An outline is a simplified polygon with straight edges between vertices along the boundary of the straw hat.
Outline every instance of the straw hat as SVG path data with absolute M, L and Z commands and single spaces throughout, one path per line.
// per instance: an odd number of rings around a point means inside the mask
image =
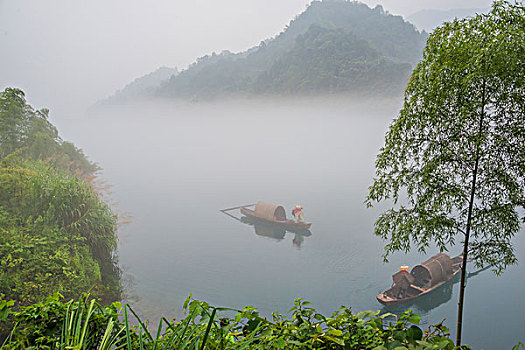
M 401 266 L 399 268 L 400 271 L 406 271 L 410 270 L 410 267 L 405 265 Z
M 296 208 L 302 209 L 302 206 L 300 205 L 296 205 Z

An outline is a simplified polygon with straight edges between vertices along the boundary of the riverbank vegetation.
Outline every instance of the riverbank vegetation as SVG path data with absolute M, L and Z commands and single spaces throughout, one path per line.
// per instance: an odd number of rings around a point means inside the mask
M 178 321 L 162 318 L 153 334 L 128 304 L 123 306 L 119 303 L 103 306 L 93 299 L 85 298 L 75 301 L 62 302 L 57 293 L 44 302 L 25 307 L 11 315 L 15 325 L 4 345 L 4 350 L 24 349 L 205 349 L 406 349 L 454 349 L 453 341 L 448 338 L 448 329 L 441 323 L 424 331 L 416 325 L 421 321 L 418 315 L 407 312 L 398 317 L 390 314 L 378 316 L 379 312 L 362 312 L 355 314 L 348 308 L 342 307 L 330 316 L 321 315 L 307 302 L 297 298 L 288 315 L 273 313 L 270 320 L 261 316 L 254 307 L 248 306 L 240 310 L 213 307 L 206 303 L 188 298 L 184 305 L 185 317 Z M 0 317 L 7 317 L 9 310 L 4 300 L 0 302 Z
M 59 138 L 57 129 L 48 121 L 48 109 L 35 110 L 26 102 L 24 93 L 20 89 L 6 88 L 0 95 L 0 295 L 15 302 L 17 307 L 43 301 L 48 296 L 58 292 L 68 297 L 76 297 L 87 291 L 104 300 L 113 300 L 120 294 L 119 274 L 116 262 L 116 232 L 117 218 L 95 189 L 96 165 L 88 160 L 79 148 Z

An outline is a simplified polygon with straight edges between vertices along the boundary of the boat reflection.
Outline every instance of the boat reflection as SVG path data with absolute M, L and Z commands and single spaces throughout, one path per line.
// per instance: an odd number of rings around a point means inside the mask
M 261 236 L 272 238 L 280 241 L 280 240 L 284 239 L 287 232 L 293 233 L 295 235 L 292 242 L 295 246 L 300 247 L 303 242 L 305 237 L 311 236 L 311 230 L 299 230 L 301 229 L 293 230 L 287 230 L 280 226 L 269 223 L 263 222 L 254 218 L 243 216 L 239 219 L 243 223 L 254 227 L 255 234 Z

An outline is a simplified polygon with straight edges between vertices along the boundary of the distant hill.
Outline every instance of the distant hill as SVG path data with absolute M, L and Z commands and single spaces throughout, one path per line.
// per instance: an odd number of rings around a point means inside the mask
M 112 96 L 105 101 L 101 101 L 104 103 L 119 101 L 121 102 L 130 99 L 143 96 L 149 96 L 154 94 L 162 82 L 163 81 L 179 74 L 178 68 L 172 68 L 163 66 L 152 72 L 136 79 L 132 82 L 126 85 L 123 89 L 119 90 Z
M 401 91 L 410 73 L 412 65 L 420 58 L 427 36 L 426 32 L 420 32 L 412 25 L 399 16 L 394 16 L 386 12 L 379 5 L 372 9 L 365 4 L 354 1 L 336 0 L 312 1 L 305 11 L 292 20 L 281 33 L 244 52 L 234 53 L 227 51 L 202 57 L 179 74 L 162 82 L 154 92 L 158 96 L 195 100 L 210 99 L 224 96 L 272 94 L 326 94 L 352 92 L 369 94 Z
M 453 20 L 455 18 L 463 18 L 473 16 L 478 13 L 484 13 L 489 11 L 489 9 L 473 8 L 469 9 L 462 9 L 440 10 L 422 10 L 415 13 L 407 17 L 407 20 L 415 25 L 418 29 L 427 31 L 428 32 L 432 32 L 433 30 L 444 22 Z

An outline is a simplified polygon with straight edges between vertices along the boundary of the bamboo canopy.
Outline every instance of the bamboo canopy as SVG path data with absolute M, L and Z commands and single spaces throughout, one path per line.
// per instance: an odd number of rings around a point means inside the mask
M 411 273 L 415 278 L 415 284 L 421 287 L 429 284 L 432 286 L 444 280 L 448 279 L 453 272 L 453 261 L 448 255 L 443 253 L 439 253 L 426 261 L 419 265 L 414 266 Z
M 271 221 L 275 219 L 278 220 L 286 220 L 286 214 L 285 209 L 281 206 L 276 205 L 260 201 L 256 204 L 254 212 L 256 216 L 260 218 L 266 219 Z

